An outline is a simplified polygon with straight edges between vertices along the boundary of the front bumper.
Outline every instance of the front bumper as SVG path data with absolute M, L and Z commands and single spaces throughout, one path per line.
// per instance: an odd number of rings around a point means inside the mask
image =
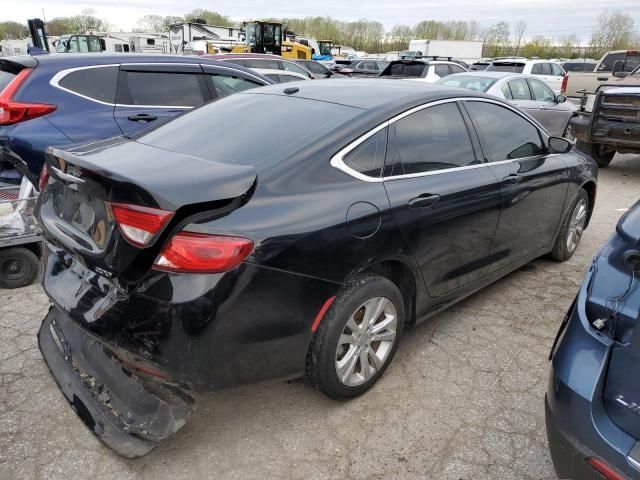
M 617 122 L 596 118 L 596 123 L 594 127 L 592 124 L 593 115 L 589 114 L 579 114 L 573 116 L 569 122 L 573 135 L 579 140 L 586 143 L 602 144 L 622 153 L 629 153 L 640 152 L 640 124 L 634 123 Z
M 588 286 L 593 272 L 588 272 L 564 331 L 560 335 L 559 341 L 553 356 L 546 401 L 546 421 L 550 452 L 558 477 L 563 479 L 586 480 L 603 478 L 584 462 L 587 457 L 595 457 L 602 460 L 630 479 L 640 479 L 640 471 L 633 467 L 628 459 L 637 441 L 612 422 L 604 408 L 603 393 L 611 346 L 606 337 L 597 333 L 590 327 L 585 310 Z
M 194 406 L 193 399 L 185 392 L 171 386 L 140 377 L 123 369 L 123 365 L 110 350 L 109 346 L 79 327 L 62 312 L 53 307 L 44 319 L 38 335 L 40 349 L 49 368 L 64 395 L 83 422 L 101 440 L 124 457 L 135 458 L 144 455 L 167 439 L 184 425 Z

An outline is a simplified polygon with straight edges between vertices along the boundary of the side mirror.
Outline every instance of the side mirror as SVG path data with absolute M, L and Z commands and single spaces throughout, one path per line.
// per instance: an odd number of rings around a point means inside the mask
M 563 95 L 557 95 L 555 101 L 557 104 L 564 103 L 567 101 L 567 97 Z
M 612 72 L 612 76 L 617 77 L 621 77 L 622 75 L 621 74 L 623 70 L 624 65 L 624 61 L 623 60 L 619 60 L 614 63 L 614 64 Z
M 558 137 L 550 137 L 548 143 L 548 148 L 550 153 L 562 154 L 570 151 L 573 145 L 572 142 L 564 138 Z

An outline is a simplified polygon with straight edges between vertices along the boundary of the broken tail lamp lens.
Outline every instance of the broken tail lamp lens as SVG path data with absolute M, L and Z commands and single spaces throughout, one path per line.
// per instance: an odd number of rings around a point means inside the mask
M 232 270 L 241 264 L 251 253 L 254 245 L 251 240 L 244 238 L 184 232 L 180 232 L 171 238 L 156 260 L 153 267 L 156 270 L 178 273 L 222 273 Z
M 173 212 L 164 210 L 134 205 L 118 203 L 111 203 L 110 206 L 118 226 L 122 234 L 127 241 L 133 245 L 142 248 L 146 247 L 155 236 L 168 222 L 173 217 Z

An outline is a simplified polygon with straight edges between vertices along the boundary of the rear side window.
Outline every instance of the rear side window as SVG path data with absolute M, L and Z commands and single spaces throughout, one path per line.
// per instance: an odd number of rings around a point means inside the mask
M 493 63 L 487 67 L 486 71 L 497 71 L 515 73 L 523 73 L 525 64 L 521 63 Z
M 457 65 L 449 65 L 449 67 L 451 71 L 453 74 L 466 72 L 465 71 L 462 67 L 461 67 Z
M 379 177 L 383 166 L 386 151 L 387 137 L 387 129 L 385 128 L 370 137 L 349 153 L 343 159 L 344 163 L 357 172 L 373 177 Z
M 635 52 L 633 53 L 629 53 L 626 57 L 623 69 L 624 72 L 632 72 L 640 63 L 640 53 Z
M 304 81 L 304 80 L 296 76 L 292 75 L 284 74 L 280 74 L 280 83 L 285 83 L 299 81 Z
M 481 140 L 484 154 L 488 161 L 492 162 L 529 157 L 544 154 L 545 150 L 537 128 L 516 113 L 504 107 L 486 102 L 468 101 L 466 105 Z
M 21 68 L 14 68 L 10 65 L 5 64 L 0 66 L 0 93 L 9 85 L 21 70 Z
M 329 71 L 328 69 L 321 64 L 314 62 L 305 62 L 304 65 L 310 71 L 315 74 L 326 75 Z
M 310 77 L 308 71 L 307 71 L 302 67 L 292 62 L 283 62 L 284 70 L 287 71 L 291 71 L 305 76 L 306 77 Z
M 130 71 L 125 73 L 125 83 L 130 97 L 128 101 L 118 103 L 128 103 L 134 105 L 165 106 L 197 106 L 203 104 L 205 100 L 200 85 L 198 74 L 159 72 L 140 72 Z
M 119 67 L 115 66 L 110 67 L 90 68 L 71 72 L 58 82 L 60 86 L 75 93 L 103 102 L 113 104 L 115 101 Z
M 254 82 L 239 77 L 223 75 L 208 75 L 208 77 L 213 84 L 218 98 L 229 96 L 227 95 L 262 86 Z
M 531 100 L 531 96 L 529 88 L 525 79 L 517 79 L 509 82 L 508 83 L 511 93 L 511 99 L 516 100 Z
M 395 149 L 393 163 L 392 175 L 411 174 L 465 166 L 477 163 L 475 157 L 468 131 L 457 105 L 453 103 L 448 103 L 427 108 L 407 116 L 395 123 Z
M 442 78 L 448 76 L 450 73 L 449 66 L 445 64 L 436 64 L 434 70 L 436 75 Z

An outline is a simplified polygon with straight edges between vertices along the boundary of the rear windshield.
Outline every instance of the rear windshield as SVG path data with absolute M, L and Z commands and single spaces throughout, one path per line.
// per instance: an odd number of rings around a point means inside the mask
M 565 63 L 562 65 L 564 70 L 567 72 L 593 72 L 596 66 L 596 63 L 582 62 L 575 62 L 573 63 Z
M 425 68 L 427 68 L 427 65 L 423 63 L 392 63 L 383 73 L 383 75 L 397 76 L 408 77 L 422 77 Z
M 457 75 L 453 75 L 442 78 L 435 83 L 453 87 L 458 87 L 481 92 L 486 92 L 497 80 L 496 78 L 475 76 L 473 75 L 464 75 L 461 74 Z
M 522 73 L 525 65 L 521 63 L 492 63 L 485 71 L 495 71 L 515 73 Z
M 218 162 L 249 165 L 265 165 L 284 158 L 321 139 L 330 132 L 354 119 L 362 110 L 353 107 L 299 98 L 292 96 L 256 94 L 236 94 L 197 109 L 138 137 L 137 141 L 163 149 Z

